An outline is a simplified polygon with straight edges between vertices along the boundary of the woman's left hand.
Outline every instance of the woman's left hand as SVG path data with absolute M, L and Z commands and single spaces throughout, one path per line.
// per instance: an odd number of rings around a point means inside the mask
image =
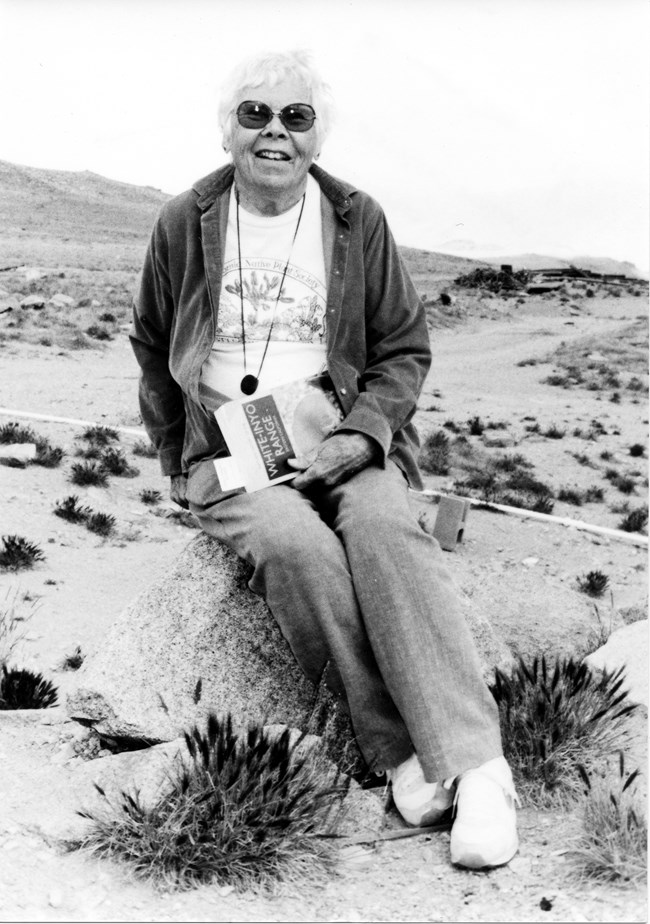
M 306 493 L 310 493 L 329 489 L 345 481 L 372 462 L 379 454 L 379 446 L 373 439 L 361 433 L 353 432 L 337 433 L 322 443 L 314 460 L 309 464 L 296 460 L 289 460 L 289 465 L 304 470 L 292 482 L 293 487 Z

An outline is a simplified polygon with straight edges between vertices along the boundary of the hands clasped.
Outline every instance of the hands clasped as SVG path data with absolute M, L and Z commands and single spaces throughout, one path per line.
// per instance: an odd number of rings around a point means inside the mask
M 288 464 L 302 472 L 291 483 L 293 487 L 306 493 L 329 489 L 345 481 L 371 463 L 379 455 L 379 446 L 373 439 L 361 433 L 354 432 L 336 433 L 321 443 L 313 459 L 298 458 L 294 460 L 289 460 Z

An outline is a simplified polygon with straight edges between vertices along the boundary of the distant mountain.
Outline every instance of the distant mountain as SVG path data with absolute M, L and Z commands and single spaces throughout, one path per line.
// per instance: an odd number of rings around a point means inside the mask
M 79 172 L 41 169 L 0 161 L 0 232 L 3 236 L 24 235 L 102 242 L 122 242 L 148 238 L 156 215 L 162 205 L 171 196 L 151 187 L 143 187 L 115 181 L 87 171 Z

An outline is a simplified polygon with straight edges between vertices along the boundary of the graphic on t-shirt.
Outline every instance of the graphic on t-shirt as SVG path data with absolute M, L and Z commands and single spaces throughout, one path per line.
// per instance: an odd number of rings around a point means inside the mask
M 266 340 L 273 321 L 271 339 L 308 343 L 325 343 L 325 287 L 315 276 L 289 264 L 280 292 L 284 264 L 277 260 L 267 259 L 243 260 L 241 280 L 237 261 L 230 261 L 224 266 L 222 295 L 220 302 L 216 340 L 223 342 L 240 342 L 242 338 L 242 300 L 246 341 Z

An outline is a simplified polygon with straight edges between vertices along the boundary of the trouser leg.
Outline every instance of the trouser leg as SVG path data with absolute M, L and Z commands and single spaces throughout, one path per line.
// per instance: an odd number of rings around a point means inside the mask
M 389 462 L 384 470 L 371 466 L 331 492 L 330 500 L 334 527 L 345 548 L 366 630 L 385 683 L 404 720 L 427 777 L 432 782 L 458 774 L 502 754 L 497 708 L 483 678 L 475 645 L 458 605 L 456 592 L 443 561 L 439 545 L 420 528 L 409 506 L 406 482 L 397 467 Z
M 362 620 L 345 551 L 338 537 L 323 521 L 312 503 L 298 491 L 283 484 L 262 491 L 236 496 L 216 504 L 207 511 L 190 505 L 204 531 L 225 543 L 255 568 L 249 584 L 254 592 L 263 596 L 287 639 L 298 662 L 309 679 L 317 684 L 328 660 L 334 660 L 341 677 L 357 741 L 370 768 L 379 771 L 404 761 L 414 751 L 409 734 L 382 677 Z

